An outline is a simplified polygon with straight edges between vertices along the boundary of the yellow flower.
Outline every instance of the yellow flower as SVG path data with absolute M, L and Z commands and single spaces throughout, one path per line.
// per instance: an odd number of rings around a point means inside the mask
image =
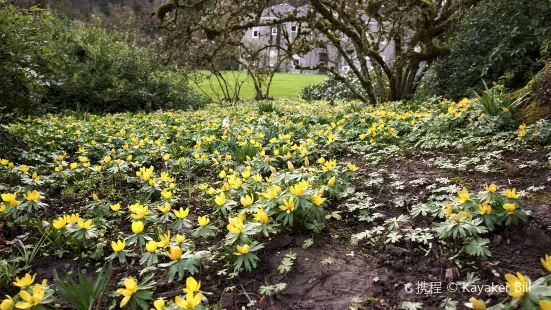
M 12 308 L 14 301 L 13 303 L 13 299 L 10 296 L 6 295 L 6 299 L 4 299 L 0 305 L 0 310 L 10 310 Z
M 143 231 L 144 227 L 144 223 L 141 221 L 135 221 L 137 222 L 132 222 L 132 230 L 135 234 L 139 234 Z
M 215 203 L 219 206 L 223 206 L 225 204 L 226 200 L 224 192 L 221 192 L 220 195 L 216 196 L 215 199 Z
M 158 206 L 159 211 L 160 211 L 165 214 L 167 213 L 171 210 L 171 206 L 170 203 L 166 202 L 168 203 L 166 203 L 162 206 Z
M 539 304 L 541 308 L 541 310 L 551 310 L 551 301 L 544 300 L 540 300 L 539 303 Z
M 16 303 L 15 307 L 19 309 L 27 309 L 38 305 L 44 296 L 45 292 L 43 288 L 42 288 L 40 284 L 35 284 L 32 291 L 32 295 L 27 292 L 28 291 L 22 290 L 20 293 L 20 297 L 26 302 L 20 302 Z
M 513 214 L 516 209 L 517 208 L 515 204 L 504 204 L 503 207 L 507 212 L 508 210 L 508 214 L 510 215 Z
M 170 231 L 169 231 L 165 234 L 161 234 L 160 237 L 160 241 L 156 244 L 160 247 L 164 247 L 169 244 L 170 240 Z
M 295 206 L 294 201 L 294 197 L 291 197 L 287 200 L 283 199 L 283 205 L 280 205 L 279 208 L 284 211 L 287 211 L 285 212 L 289 213 L 293 211 L 294 211 Z
M 253 176 L 253 180 L 256 182 L 261 182 L 262 180 L 262 175 L 258 174 L 256 174 Z
M 33 201 L 37 201 L 40 197 L 40 192 L 35 190 L 31 192 L 30 191 L 22 195 L 28 200 Z
M 71 163 L 70 166 L 71 169 L 76 169 L 78 167 L 78 163 L 74 162 L 75 163 Z
M 200 282 L 198 282 L 192 277 L 188 277 L 186 280 L 186 288 L 183 289 L 184 292 L 189 293 L 194 293 L 199 291 L 200 289 Z
M 208 217 L 204 216 L 199 216 L 198 219 L 198 224 L 202 227 L 203 227 L 209 224 L 210 220 Z
M 133 277 L 129 277 L 124 279 L 124 284 L 125 288 L 121 288 L 117 289 L 117 292 L 123 296 L 125 297 L 121 300 L 120 307 L 121 308 L 123 308 L 128 302 L 132 296 L 132 295 L 136 293 L 138 288 L 138 284 L 134 279 Z
M 244 179 L 248 179 L 250 176 L 250 170 L 246 170 L 242 172 L 241 175 Z
M 128 207 L 134 214 L 130 214 L 133 219 L 141 219 L 145 217 L 145 216 L 149 214 L 148 206 L 143 206 L 138 204 L 136 204 Z
M 327 198 L 323 198 L 319 195 L 315 194 L 311 196 L 312 203 L 317 206 L 318 206 L 322 204 L 326 201 Z
M 471 303 L 475 310 L 486 310 L 486 306 L 484 302 L 475 298 L 476 297 L 471 297 L 469 300 L 470 304 Z
M 180 234 L 177 234 L 176 237 L 177 242 L 180 243 L 184 242 L 185 238 L 186 237 Z
M 9 160 L 7 159 L 0 159 L 0 164 L 4 166 L 6 166 L 9 162 Z
M 96 193 L 95 192 L 92 194 L 92 198 L 94 201 L 98 201 L 99 199 Z
M 250 245 L 246 244 L 243 246 L 237 245 L 236 248 L 238 252 L 235 252 L 234 255 L 239 256 L 248 254 L 249 250 L 249 246 Z
M 496 192 L 497 188 L 496 184 L 492 184 L 488 185 L 489 184 L 484 184 L 484 189 L 488 192 Z
M 483 203 L 479 205 L 478 213 L 481 215 L 487 215 L 491 214 L 492 210 L 492 208 L 485 200 Z
M 169 154 L 165 154 L 163 157 L 164 162 L 165 161 L 168 161 L 170 159 L 170 155 Z
M 291 161 L 287 161 L 287 166 L 289 171 L 293 172 L 295 169 L 293 163 Z
M 12 193 L 14 194 L 8 193 L 4 194 L 1 194 L 2 200 L 10 204 L 10 206 L 15 207 L 19 204 L 17 200 L 17 193 Z
M 254 201 L 254 199 L 252 195 L 245 195 L 247 196 L 242 196 L 240 199 L 240 201 L 243 206 L 243 207 L 247 207 L 251 205 Z
M 543 258 L 542 257 L 541 262 L 545 269 L 547 269 L 550 273 L 551 271 L 551 256 L 547 255 L 546 254 L 545 259 Z
M 186 310 L 191 310 L 195 308 L 201 302 L 202 294 L 200 293 L 194 296 L 193 293 L 188 293 L 186 294 L 186 298 L 184 301 L 180 296 L 176 296 L 175 301 L 176 304 L 180 307 Z
M 358 167 L 351 163 L 349 163 L 348 162 L 347 167 L 350 171 L 354 172 L 358 170 Z
M 20 168 L 21 171 L 25 173 L 29 171 L 29 167 L 25 165 L 21 165 Z
M 258 208 L 257 207 L 256 212 L 253 216 L 254 220 L 262 224 L 266 224 L 268 221 L 268 216 L 266 212 L 265 212 L 263 208 Z
M 111 156 L 105 156 L 104 158 L 104 162 L 107 164 L 112 160 Z
M 38 181 L 40 178 L 37 173 L 38 172 L 34 172 L 32 175 L 32 179 L 36 181 Z
M 79 218 L 77 221 L 77 225 L 82 229 L 86 229 L 86 230 L 91 228 L 92 226 L 93 228 L 92 221 L 91 219 L 90 219 L 86 221 L 83 221 L 85 220 Z
M 330 187 L 334 186 L 336 181 L 336 177 L 334 176 L 328 181 L 327 185 Z
M 59 217 L 58 219 L 53 220 L 53 221 L 52 225 L 55 226 L 53 227 L 59 230 L 64 228 L 65 227 L 67 223 L 65 219 L 63 217 Z
M 112 241 L 111 245 L 114 252 L 117 253 L 123 251 L 125 247 L 126 241 L 117 240 L 119 241 L 116 242 Z
M 181 210 L 173 210 L 174 215 L 175 214 L 177 218 L 181 219 L 185 219 L 189 213 L 189 207 L 184 210 L 181 206 L 180 209 Z
M 114 212 L 118 212 L 119 211 L 121 206 L 120 205 L 119 203 L 115 203 L 117 204 L 112 204 L 110 207 L 110 209 L 114 211 Z
M 32 276 L 31 275 L 27 273 L 24 277 L 20 278 L 16 277 L 16 279 L 14 283 L 13 281 L 13 285 L 19 287 L 28 287 L 34 282 L 36 275 L 36 274 Z
M 161 193 L 162 197 L 166 200 L 170 199 L 172 197 L 172 193 L 171 192 L 166 190 L 165 188 Z
M 261 194 L 264 198 L 271 199 L 275 199 L 278 194 L 282 191 L 280 187 L 276 185 L 271 186 L 273 187 L 268 188 L 266 193 L 261 193 Z
M 466 202 L 470 200 L 470 194 L 466 188 L 467 187 L 463 187 L 462 190 L 461 190 L 457 192 L 458 196 L 455 200 L 457 202 L 462 203 Z
M 227 228 L 231 233 L 235 234 L 239 234 L 242 232 L 243 228 L 243 223 L 239 218 L 235 217 L 233 218 L 229 218 L 229 225 L 228 223 Z
M 460 218 L 461 219 L 459 214 L 450 214 L 450 218 L 451 218 L 457 222 L 458 223 L 460 222 Z
M 223 170 L 219 173 L 219 177 L 222 179 L 224 179 L 226 176 L 227 175 L 225 171 Z
M 172 260 L 178 260 L 181 258 L 182 254 L 182 249 L 178 246 L 172 246 L 167 253 L 167 256 Z
M 165 302 L 163 298 L 160 298 L 154 301 L 154 306 L 156 310 L 160 310 L 164 309 L 165 305 Z
M 146 250 L 151 253 L 154 253 L 157 249 L 157 243 L 153 240 L 152 240 L 146 243 Z
M 506 274 L 505 277 L 507 281 L 506 284 L 509 290 L 508 289 L 508 294 L 513 297 L 515 298 L 519 298 L 523 296 L 528 291 L 530 287 L 528 286 L 530 285 L 527 278 L 519 272 L 517 272 L 517 276 L 516 276 L 512 274 Z
M 508 198 L 513 199 L 519 198 L 520 197 L 520 193 L 516 193 L 516 188 L 511 188 L 513 189 L 507 189 L 504 191 L 504 195 Z

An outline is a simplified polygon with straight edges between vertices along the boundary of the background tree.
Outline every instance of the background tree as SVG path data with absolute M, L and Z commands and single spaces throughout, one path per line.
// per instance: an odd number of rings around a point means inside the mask
M 451 55 L 437 60 L 427 76 L 421 95 L 439 95 L 451 98 L 460 98 L 472 95 L 471 89 L 478 91 L 483 88 L 482 80 L 489 82 L 498 82 L 510 89 L 516 89 L 525 85 L 536 73 L 542 69 L 551 52 L 551 2 L 544 0 L 491 0 L 480 3 L 475 9 L 468 12 L 457 26 L 445 37 L 445 41 L 452 51 Z

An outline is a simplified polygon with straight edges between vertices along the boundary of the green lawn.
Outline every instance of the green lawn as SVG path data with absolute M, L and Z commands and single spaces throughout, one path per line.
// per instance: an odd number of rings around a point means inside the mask
M 273 80 L 269 93 L 271 97 L 292 99 L 297 97 L 298 95 L 305 86 L 322 81 L 327 77 L 326 75 L 312 74 L 302 74 L 276 73 Z M 242 80 L 246 79 L 241 90 L 241 98 L 251 98 L 255 96 L 255 92 L 252 80 L 246 76 L 246 72 L 234 72 L 236 77 L 240 73 L 239 79 Z M 222 93 L 215 78 L 211 76 L 212 89 L 207 78 L 198 84 L 192 83 L 193 88 L 200 88 L 210 96 L 216 93 Z M 233 80 L 235 76 L 229 71 L 223 73 L 226 79 Z M 207 70 L 200 73 L 208 74 Z

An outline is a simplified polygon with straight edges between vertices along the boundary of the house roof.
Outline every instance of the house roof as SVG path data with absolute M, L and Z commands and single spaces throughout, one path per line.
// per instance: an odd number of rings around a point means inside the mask
M 264 17 L 281 17 L 285 15 L 295 11 L 296 9 L 295 7 L 289 4 L 285 3 L 282 4 L 276 5 L 275 5 L 264 10 L 263 14 L 261 15 Z

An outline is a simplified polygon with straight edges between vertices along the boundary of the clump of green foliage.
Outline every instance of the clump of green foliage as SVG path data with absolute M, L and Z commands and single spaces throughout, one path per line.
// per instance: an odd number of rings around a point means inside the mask
M 419 96 L 427 96 L 438 95 L 449 98 L 456 99 L 471 95 L 471 89 L 478 91 L 484 90 L 481 79 L 497 82 L 510 89 L 517 89 L 523 87 L 536 73 L 542 69 L 551 52 L 551 41 L 549 37 L 551 27 L 551 9 L 549 1 L 541 0 L 523 0 L 519 1 L 507 0 L 486 0 L 468 12 L 457 26 L 456 31 L 445 38 L 452 52 L 450 56 L 435 61 L 424 80 L 419 90 Z

